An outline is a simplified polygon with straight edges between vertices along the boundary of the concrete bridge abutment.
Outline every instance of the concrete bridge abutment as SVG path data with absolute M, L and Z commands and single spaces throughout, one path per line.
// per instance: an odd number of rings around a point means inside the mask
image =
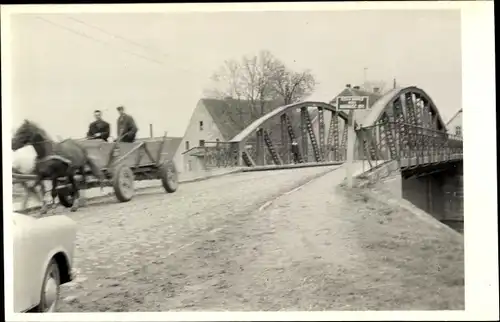
M 420 209 L 431 215 L 436 219 L 463 233 L 463 217 L 464 212 L 463 203 L 463 161 L 453 161 L 444 163 L 400 171 L 400 175 L 392 177 L 392 179 L 383 181 L 385 188 L 390 190 L 394 196 L 408 201 Z

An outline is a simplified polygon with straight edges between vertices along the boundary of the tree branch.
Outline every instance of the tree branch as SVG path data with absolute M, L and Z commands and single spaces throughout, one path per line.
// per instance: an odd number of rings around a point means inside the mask
M 221 97 L 243 98 L 247 100 L 250 106 L 249 111 L 253 120 L 266 112 L 265 105 L 280 98 L 286 104 L 303 99 L 312 93 L 316 85 L 316 81 L 310 71 L 297 72 L 289 69 L 269 51 L 263 50 L 256 55 L 250 56 L 243 56 L 240 62 L 233 60 L 227 60 L 211 78 L 215 86 L 205 93 L 212 96 Z

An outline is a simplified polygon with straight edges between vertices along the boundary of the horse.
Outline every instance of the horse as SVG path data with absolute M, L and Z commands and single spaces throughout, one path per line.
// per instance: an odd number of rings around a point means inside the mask
M 85 167 L 88 166 L 95 177 L 98 178 L 101 185 L 101 190 L 103 189 L 104 175 L 97 165 L 88 154 L 87 150 L 72 139 L 67 139 L 57 143 L 51 140 L 47 133 L 32 121 L 25 120 L 16 131 L 12 139 L 12 150 L 16 151 L 28 145 L 32 145 L 36 153 L 34 173 L 37 177 L 33 186 L 34 189 L 39 184 L 41 188 L 42 206 L 40 213 L 43 214 L 47 213 L 48 207 L 44 197 L 46 192 L 45 187 L 42 183 L 43 180 L 52 180 L 52 186 L 51 194 L 52 198 L 52 206 L 55 206 L 55 199 L 57 195 L 57 187 L 59 178 L 66 177 L 71 185 L 74 200 L 71 209 L 74 213 L 79 207 L 80 197 L 79 185 L 74 178 L 78 170 L 82 176 L 82 184 L 86 183 Z
M 14 152 L 13 155 L 12 173 L 22 175 L 34 175 L 35 167 L 36 152 L 32 146 L 26 146 Z M 38 193 L 35 188 L 37 187 L 31 187 L 26 181 L 21 181 L 17 184 L 21 185 L 26 193 L 26 195 L 23 201 L 23 209 L 26 208 L 30 197 L 33 196 L 41 202 L 42 202 Z

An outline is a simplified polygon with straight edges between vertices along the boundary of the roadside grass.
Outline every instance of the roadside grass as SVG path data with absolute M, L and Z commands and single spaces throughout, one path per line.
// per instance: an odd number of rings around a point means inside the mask
M 364 250 L 366 269 L 349 273 L 359 275 L 352 278 L 360 286 L 355 289 L 364 289 L 363 307 L 367 310 L 464 310 L 464 253 L 463 236 L 425 221 L 405 209 L 378 201 L 371 197 L 369 191 L 356 188 L 352 189 L 340 188 L 343 194 L 350 199 L 356 212 L 351 219 L 358 237 L 359 246 Z M 352 296 L 352 303 L 346 298 L 346 306 L 351 306 L 361 309 L 356 298 Z

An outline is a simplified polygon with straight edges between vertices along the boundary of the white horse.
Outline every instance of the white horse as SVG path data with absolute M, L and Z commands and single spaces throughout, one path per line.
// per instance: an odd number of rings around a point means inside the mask
M 35 167 L 36 152 L 33 147 L 30 145 L 22 148 L 16 151 L 13 151 L 13 157 L 12 168 L 14 172 L 21 174 L 33 174 Z M 25 209 L 27 205 L 31 195 L 34 195 L 37 200 L 40 200 L 40 196 L 34 189 L 30 189 L 30 183 L 26 182 L 22 182 L 21 185 L 24 189 L 26 193 L 26 195 L 23 201 L 23 209 Z
M 26 174 L 30 174 L 34 173 L 36 154 L 36 152 L 32 146 L 28 145 L 16 151 L 13 151 L 13 169 L 16 169 L 19 173 Z

